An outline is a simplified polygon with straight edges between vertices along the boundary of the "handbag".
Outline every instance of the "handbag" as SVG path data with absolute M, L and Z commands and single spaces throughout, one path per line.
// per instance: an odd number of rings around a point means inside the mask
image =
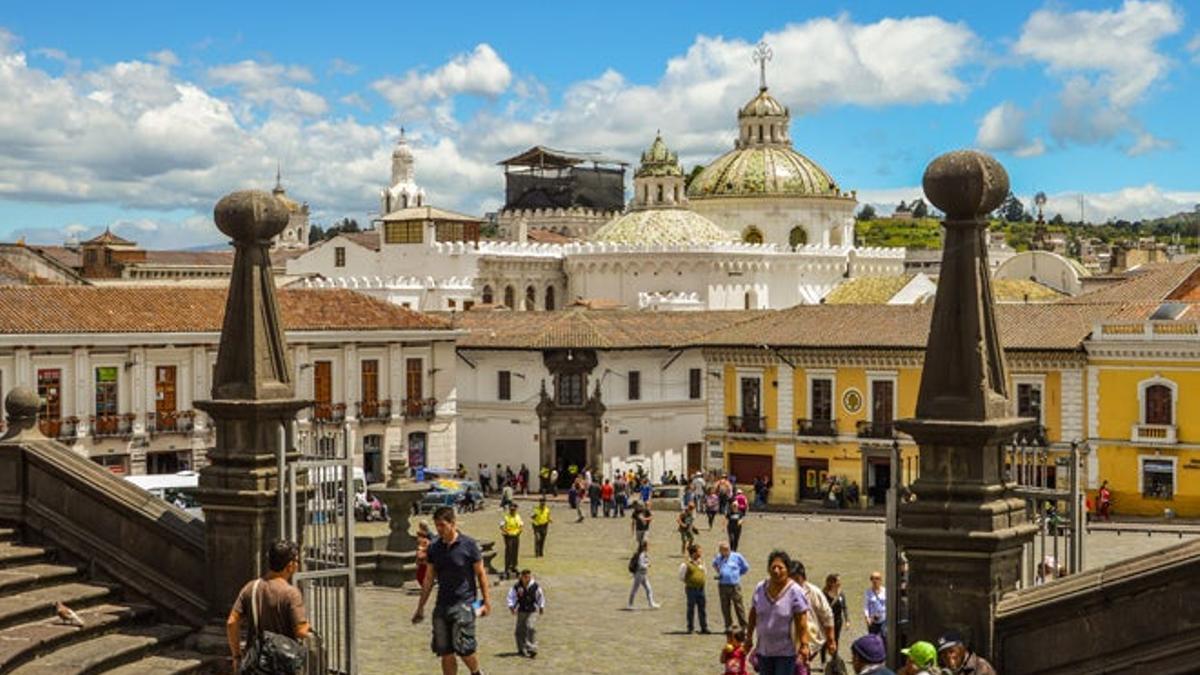
M 252 642 L 247 649 L 238 671 L 239 675 L 292 675 L 300 671 L 305 665 L 307 654 L 305 646 L 295 639 L 270 631 L 265 631 L 260 628 L 258 612 L 258 590 L 261 579 L 255 581 L 251 594 L 252 616 L 255 629 L 255 634 Z

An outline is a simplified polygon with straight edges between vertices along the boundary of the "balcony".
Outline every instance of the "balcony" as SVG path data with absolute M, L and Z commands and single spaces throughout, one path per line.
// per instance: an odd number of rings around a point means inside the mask
M 797 420 L 797 435 L 801 436 L 820 437 L 836 437 L 838 434 L 837 423 L 837 419 L 804 419 L 802 418 Z
M 147 431 L 151 434 L 189 434 L 194 430 L 195 411 L 186 411 L 162 412 L 163 413 L 152 412 L 147 414 Z
M 39 416 L 38 421 L 39 431 L 48 438 L 55 439 L 66 442 L 70 442 L 76 438 L 78 429 L 78 419 L 74 417 L 58 418 L 45 418 Z
M 761 434 L 766 432 L 767 428 L 767 418 L 760 416 L 729 416 L 728 421 L 727 428 L 729 432 L 738 433 L 754 433 Z
M 374 400 L 372 401 L 361 401 L 356 404 L 357 410 L 357 416 L 360 422 L 379 421 L 385 422 L 390 419 L 391 413 L 391 400 Z
M 1043 426 L 1039 425 L 1032 427 L 1022 429 L 1014 433 L 1012 439 L 1011 444 L 1018 446 L 1048 446 L 1047 428 Z
M 404 400 L 404 417 L 407 419 L 430 420 L 436 416 L 437 400 L 432 398 L 426 399 L 408 399 Z
M 865 421 L 866 420 L 857 422 L 857 434 L 858 438 L 867 439 L 895 439 L 895 434 L 894 423 L 890 421 L 885 422 Z
M 1160 444 L 1173 444 L 1177 443 L 1177 429 L 1175 425 L 1148 424 L 1136 424 L 1132 426 L 1131 435 L 1131 441 L 1137 443 Z
M 325 402 L 316 402 L 313 407 L 312 421 L 318 424 L 341 424 L 345 419 L 345 415 L 346 405 L 340 403 L 336 404 Z
M 116 438 L 127 438 L 132 435 L 133 423 L 136 415 L 130 414 L 112 414 L 106 415 L 90 416 L 91 435 L 93 439 Z

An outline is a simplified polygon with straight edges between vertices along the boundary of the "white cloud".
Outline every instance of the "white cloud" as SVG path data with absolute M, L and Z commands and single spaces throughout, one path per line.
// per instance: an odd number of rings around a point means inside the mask
M 1041 138 L 1030 141 L 1026 129 L 1027 113 L 1011 102 L 1006 101 L 990 109 L 981 120 L 976 140 L 979 147 L 990 151 L 1010 152 L 1021 157 L 1037 156 L 1043 153 L 1045 148 Z
M 1130 110 L 1144 100 L 1153 86 L 1165 77 L 1171 65 L 1169 57 L 1158 49 L 1158 42 L 1182 29 L 1183 17 L 1173 4 L 1165 0 L 1151 1 L 1126 0 L 1118 10 L 1061 12 L 1054 9 L 1041 9 L 1029 16 L 1013 49 L 1016 54 L 1044 63 L 1048 73 L 1063 80 L 1058 109 L 1050 122 L 1050 132 L 1057 141 L 1089 144 L 1106 142 L 1123 135 L 1132 134 L 1136 140 L 1125 149 L 1132 154 L 1162 147 L 1166 143 L 1147 133 Z
M 329 71 L 335 74 L 342 75 L 353 75 L 359 71 L 359 66 L 343 59 L 336 57 L 330 61 Z
M 372 88 L 387 100 L 397 111 L 407 115 L 419 114 L 422 106 L 430 101 L 443 102 L 462 94 L 496 97 L 504 93 L 512 82 L 512 73 L 509 67 L 490 45 L 482 42 L 469 53 L 458 54 L 448 62 L 431 71 L 423 72 L 415 69 L 398 78 L 384 78 L 371 83 Z
M 172 50 L 164 49 L 148 54 L 149 58 L 159 64 L 164 66 L 171 67 L 177 66 L 181 63 L 178 57 Z
M 227 85 L 235 87 L 242 99 L 252 104 L 276 107 L 280 110 L 295 112 L 303 115 L 318 116 L 328 111 L 328 105 L 324 98 L 313 92 L 293 85 L 298 83 L 310 84 L 316 81 L 309 69 L 300 66 L 262 63 L 251 60 L 209 68 L 207 74 L 209 79 L 218 85 Z
M 1141 186 L 1133 186 L 1110 192 L 1083 194 L 1085 219 L 1089 222 L 1106 222 L 1112 220 L 1124 220 L 1135 221 L 1171 215 L 1183 211 L 1191 212 L 1200 201 L 1200 192 L 1190 191 L 1165 191 L 1152 183 Z M 1059 193 L 1049 196 L 1045 210 L 1048 219 L 1058 212 L 1069 221 L 1079 220 L 1079 193 Z

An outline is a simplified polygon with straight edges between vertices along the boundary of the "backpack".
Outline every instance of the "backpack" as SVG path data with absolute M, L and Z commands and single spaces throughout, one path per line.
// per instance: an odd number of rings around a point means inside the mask
M 640 552 L 635 552 L 629 561 L 628 566 L 628 570 L 632 575 L 638 572 L 639 566 L 639 562 Z

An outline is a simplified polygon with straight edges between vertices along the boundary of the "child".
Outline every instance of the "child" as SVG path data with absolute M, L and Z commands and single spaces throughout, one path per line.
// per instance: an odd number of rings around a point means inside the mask
M 431 543 L 432 535 L 427 522 L 421 521 L 418 526 L 418 530 L 416 534 L 417 541 L 416 564 L 416 580 L 419 585 L 422 584 L 428 572 L 427 551 Z
M 724 666 L 724 675 L 742 675 L 748 672 L 746 668 L 746 661 L 747 657 L 743 645 L 745 634 L 742 629 L 726 632 L 727 644 L 723 647 L 720 657 L 720 661 Z
M 519 655 L 535 659 L 538 649 L 536 635 L 535 617 L 544 613 L 545 600 L 543 591 L 533 578 L 530 569 L 520 570 L 518 581 L 508 593 L 507 604 L 511 613 L 517 617 L 515 636 Z

